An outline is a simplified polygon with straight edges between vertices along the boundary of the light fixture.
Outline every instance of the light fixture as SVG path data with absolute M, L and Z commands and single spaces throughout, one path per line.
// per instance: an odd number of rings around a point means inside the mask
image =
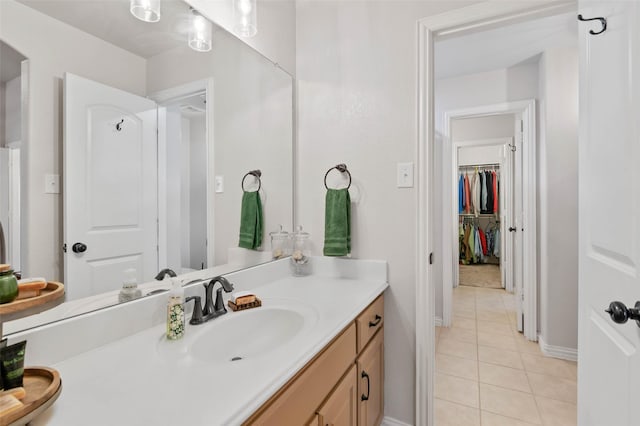
M 212 23 L 195 10 L 191 8 L 192 13 L 188 39 L 189 46 L 194 50 L 200 52 L 207 52 L 211 50 L 212 46 Z
M 160 11 L 161 7 L 161 0 L 130 0 L 130 11 L 133 16 L 140 20 L 151 23 L 159 21 L 161 15 Z
M 252 37 L 256 35 L 257 31 L 257 7 L 256 0 L 233 0 L 233 6 L 234 32 L 242 37 Z

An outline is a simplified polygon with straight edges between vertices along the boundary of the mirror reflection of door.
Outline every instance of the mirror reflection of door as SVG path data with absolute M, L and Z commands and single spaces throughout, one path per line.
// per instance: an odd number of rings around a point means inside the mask
M 67 301 L 119 288 L 128 269 L 135 269 L 138 282 L 148 281 L 158 270 L 157 220 L 157 107 L 153 101 L 67 73 L 65 77 L 64 154 L 64 192 L 65 276 Z
M 207 239 L 207 179 L 206 92 L 196 92 L 165 103 L 159 108 L 166 110 L 159 114 L 161 121 L 165 117 L 166 140 L 165 145 L 166 155 L 161 157 L 166 158 L 166 220 L 161 220 L 160 225 L 166 228 L 167 241 L 166 254 L 166 265 L 175 269 L 178 274 L 208 268 Z
M 20 153 L 22 142 L 23 110 L 24 106 L 22 100 L 23 80 L 22 76 L 23 62 L 27 61 L 24 56 L 8 45 L 0 41 L 0 263 L 9 263 L 15 271 L 21 271 L 21 222 L 20 217 L 21 193 L 21 158 Z

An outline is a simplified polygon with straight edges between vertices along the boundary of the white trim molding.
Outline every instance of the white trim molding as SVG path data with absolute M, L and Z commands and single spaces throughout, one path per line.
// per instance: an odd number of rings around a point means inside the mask
M 434 285 L 430 278 L 431 270 L 428 259 L 432 249 L 432 219 L 430 195 L 434 134 L 434 39 L 439 38 L 461 35 L 493 27 L 576 10 L 576 1 L 544 1 L 535 3 L 522 2 L 487 1 L 419 20 L 417 24 L 417 55 L 418 59 L 417 76 L 417 108 L 418 120 L 416 144 L 417 172 L 417 225 L 415 290 L 416 302 L 416 361 L 415 422 L 417 426 L 434 425 L 434 415 L 433 381 L 435 368 L 434 361 L 434 320 L 435 316 Z
M 542 336 L 538 336 L 538 341 L 540 348 L 544 355 L 551 357 L 570 361 L 577 362 L 578 358 L 578 353 L 577 349 L 551 345 L 545 342 Z
M 389 417 L 384 417 L 381 423 L 381 426 L 413 426 L 413 425 L 399 421 L 399 420 Z
M 437 327 L 442 327 L 443 323 L 443 321 L 442 317 L 435 317 L 434 320 L 434 325 Z

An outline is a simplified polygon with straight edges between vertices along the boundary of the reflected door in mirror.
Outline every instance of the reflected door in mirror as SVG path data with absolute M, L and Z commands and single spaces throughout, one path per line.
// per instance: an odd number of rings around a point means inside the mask
M 118 289 L 127 269 L 135 268 L 139 282 L 156 274 L 158 267 L 157 236 L 157 107 L 153 101 L 67 73 L 65 77 L 64 156 L 64 230 L 67 249 L 65 255 L 65 277 L 67 301 Z M 70 250 L 81 245 L 85 250 Z

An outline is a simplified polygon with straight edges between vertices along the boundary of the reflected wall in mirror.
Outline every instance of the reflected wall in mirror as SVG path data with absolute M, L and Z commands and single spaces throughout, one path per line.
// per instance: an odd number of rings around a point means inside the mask
M 22 142 L 23 86 L 23 63 L 27 58 L 0 40 L 0 263 L 11 264 L 16 271 L 20 271 L 21 267 L 20 244 L 20 215 L 21 211 L 20 202 L 21 173 L 20 156 Z
M 0 40 L 28 60 L 29 102 L 28 131 L 22 143 L 19 191 L 22 198 L 21 268 L 24 276 L 44 276 L 50 280 L 64 280 L 67 290 L 66 303 L 55 309 L 65 316 L 117 303 L 119 290 L 133 271 L 144 295 L 164 284 L 152 281 L 159 269 L 172 268 L 185 280 L 233 271 L 272 259 L 267 234 L 282 225 L 291 230 L 293 218 L 293 82 L 290 76 L 234 36 L 214 25 L 212 50 L 205 53 L 193 51 L 186 42 L 192 13 L 183 1 L 163 0 L 160 23 L 144 23 L 129 14 L 128 1 L 3 0 L 0 4 Z M 238 248 L 243 175 L 256 168 L 262 171 L 260 192 L 264 215 L 262 247 L 257 252 Z M 60 176 L 62 191 L 45 187 L 46 181 Z M 2 64 L 7 55 L 2 49 Z

